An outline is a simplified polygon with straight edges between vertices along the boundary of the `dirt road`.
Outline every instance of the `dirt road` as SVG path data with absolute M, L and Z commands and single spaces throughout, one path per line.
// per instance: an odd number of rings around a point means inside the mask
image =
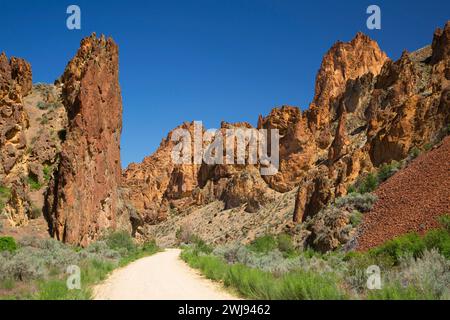
M 94 296 L 96 300 L 230 300 L 236 298 L 226 292 L 221 286 L 210 281 L 201 276 L 198 272 L 192 269 L 179 258 L 180 250 L 176 249 L 168 249 L 168 250 L 136 261 L 124 268 L 114 271 L 110 277 L 103 283 L 94 288 Z

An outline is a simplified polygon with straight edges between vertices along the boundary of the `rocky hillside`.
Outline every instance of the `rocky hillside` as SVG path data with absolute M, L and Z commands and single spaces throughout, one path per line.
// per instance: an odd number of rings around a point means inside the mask
M 365 215 L 364 221 L 360 228 L 360 234 L 358 238 L 358 250 L 365 250 L 380 245 L 384 242 L 406 233 L 415 231 L 422 234 L 431 229 L 439 227 L 438 218 L 446 213 L 450 213 L 450 137 L 447 137 L 431 151 L 420 156 L 409 166 L 392 177 L 379 187 L 375 192 L 378 199 L 373 209 Z
M 404 159 L 415 149 L 421 149 L 442 139 L 450 122 L 449 94 L 450 64 L 450 23 L 436 31 L 431 45 L 411 53 L 405 51 L 398 61 L 390 60 L 374 41 L 359 32 L 351 42 L 336 42 L 325 56 L 317 76 L 314 101 L 306 111 L 302 112 L 297 107 L 285 106 L 274 109 L 269 115 L 258 119 L 258 128 L 280 130 L 280 172 L 273 176 L 260 176 L 257 165 L 230 166 L 226 165 L 172 165 L 170 159 L 170 133 L 156 152 L 139 164 L 132 164 L 124 172 L 123 184 L 128 191 L 130 202 L 135 208 L 141 222 L 138 233 L 173 242 L 175 230 L 184 226 L 210 241 L 248 240 L 261 233 L 288 230 L 301 233 L 305 231 L 301 223 L 313 217 L 335 199 L 346 195 L 348 188 L 383 164 Z M 224 122 L 221 129 L 251 125 L 245 124 L 230 124 Z M 183 127 L 192 129 L 193 124 L 187 123 Z

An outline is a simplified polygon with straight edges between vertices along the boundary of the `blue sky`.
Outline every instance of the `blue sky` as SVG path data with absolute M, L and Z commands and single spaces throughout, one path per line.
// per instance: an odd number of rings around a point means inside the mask
M 168 131 L 185 121 L 202 120 L 207 128 L 219 127 L 221 120 L 256 122 L 259 113 L 265 115 L 274 107 L 286 104 L 307 108 L 314 94 L 314 80 L 323 55 L 336 40 L 348 41 L 360 30 L 375 39 L 391 58 L 397 59 L 405 48 L 411 51 L 431 43 L 433 33 L 436 27 L 442 27 L 450 17 L 450 1 L 402 1 L 354 1 L 226 0 L 171 0 L 157 1 L 145 0 L 109 1 L 91 0 L 87 1 L 73 0 L 8 1 L 0 0 L 0 27 L 1 33 L 0 50 L 11 56 L 23 57 L 32 63 L 34 82 L 52 82 L 61 75 L 67 63 L 78 49 L 80 40 L 94 31 L 113 37 L 120 47 L 120 77 L 124 106 L 122 144 L 122 165 L 140 161 L 155 150 Z M 66 28 L 66 8 L 71 4 L 80 5 L 82 13 L 82 30 L 72 32 Z M 382 30 L 369 31 L 366 27 L 366 8 L 371 4 L 380 5 L 382 12 Z

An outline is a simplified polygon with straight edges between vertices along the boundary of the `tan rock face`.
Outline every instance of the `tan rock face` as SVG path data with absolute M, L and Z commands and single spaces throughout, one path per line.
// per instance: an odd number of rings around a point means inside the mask
M 26 186 L 22 180 L 20 174 L 22 170 L 22 164 L 26 158 L 27 144 L 25 132 L 29 126 L 29 122 L 28 117 L 24 109 L 23 97 L 28 94 L 31 89 L 32 77 L 30 65 L 25 61 L 21 59 L 15 58 L 8 59 L 3 52 L 0 56 L 0 185 L 9 188 L 11 195 L 6 204 L 4 211 L 10 223 L 15 226 L 27 224 L 28 218 L 27 214 L 30 212 L 31 206 L 25 191 Z
M 74 244 L 86 245 L 100 236 L 103 230 L 116 227 L 116 217 L 118 202 L 118 189 L 121 177 L 120 150 L 120 139 L 122 124 L 122 105 L 121 94 L 118 78 L 118 48 L 112 39 L 98 38 L 94 35 L 83 40 L 76 56 L 68 65 L 60 81 L 63 86 L 64 104 L 67 110 L 69 122 L 65 139 L 60 156 L 60 162 L 48 192 L 46 211 L 51 224 L 51 232 L 57 239 Z
M 379 74 L 384 64 L 388 59 L 385 53 L 381 51 L 377 43 L 362 33 L 358 33 L 352 41 L 347 43 L 341 42 L 337 42 L 327 53 L 324 57 L 316 79 L 316 83 L 315 94 L 312 106 L 309 113 L 309 116 L 314 126 L 321 128 L 332 121 L 337 111 L 337 105 L 336 100 L 345 90 L 347 81 L 356 79 L 367 73 L 372 73 L 374 76 Z
M 0 155 L 0 176 L 7 180 L 7 175 L 12 171 L 14 167 L 24 155 L 26 143 L 25 136 L 25 131 L 28 126 L 28 119 L 23 106 L 23 96 L 27 94 L 31 89 L 32 78 L 30 65 L 22 59 L 14 58 L 8 59 L 3 52 L 0 56 L 0 144 L 1 148 Z
M 263 177 L 270 187 L 280 192 L 286 192 L 295 188 L 311 167 L 314 161 L 318 158 L 317 149 L 313 136 L 308 126 L 307 119 L 303 117 L 299 109 L 295 107 L 283 106 L 284 107 L 273 109 L 268 116 L 264 118 L 260 117 L 259 126 L 264 129 L 278 129 L 281 137 L 280 142 L 280 166 L 278 174 L 271 176 L 265 176 Z
M 382 163 L 405 158 L 414 146 L 422 146 L 436 139 L 442 129 L 448 125 L 450 115 L 449 100 L 450 82 L 446 74 L 450 61 L 450 56 L 446 53 L 450 44 L 449 40 L 450 24 L 446 24 L 444 31 L 438 30 L 435 35 L 432 48 L 426 48 L 412 54 L 404 53 L 399 61 L 386 64 L 375 85 L 375 89 L 372 94 L 370 109 L 371 116 L 368 135 L 370 147 L 370 156 L 373 163 L 377 166 Z

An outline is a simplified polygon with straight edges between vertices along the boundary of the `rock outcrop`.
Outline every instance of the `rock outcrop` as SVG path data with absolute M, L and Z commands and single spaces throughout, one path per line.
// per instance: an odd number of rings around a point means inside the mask
M 5 199 L 7 203 L 2 203 L 2 207 L 10 223 L 14 225 L 22 225 L 27 223 L 30 204 L 25 192 L 25 185 L 21 176 L 22 164 L 26 156 L 27 148 L 26 131 L 29 126 L 29 120 L 24 108 L 23 98 L 31 91 L 32 75 L 30 65 L 25 61 L 21 59 L 15 58 L 8 59 L 3 52 L 0 56 L 0 185 L 9 188 L 10 199 Z
M 145 211 L 155 203 L 152 199 L 157 198 L 157 208 L 169 208 L 170 214 L 156 216 L 171 220 L 176 215 L 202 211 L 206 204 L 222 201 L 224 210 L 245 207 L 246 211 L 256 215 L 280 197 L 280 193 L 289 193 L 298 187 L 293 218 L 294 224 L 300 224 L 316 215 L 335 199 L 347 194 L 347 189 L 357 181 L 358 177 L 365 175 L 386 162 L 404 159 L 415 148 L 423 148 L 442 139 L 445 129 L 450 122 L 448 102 L 449 57 L 449 22 L 444 29 L 436 31 L 432 45 L 412 53 L 405 52 L 398 61 L 391 61 L 379 47 L 377 43 L 361 33 L 348 43 L 338 42 L 326 53 L 317 76 L 314 100 L 308 110 L 302 112 L 296 107 L 286 106 L 275 108 L 267 117 L 259 116 L 257 129 L 278 129 L 280 133 L 280 163 L 279 172 L 272 176 L 259 176 L 258 165 L 184 165 L 180 167 L 166 164 L 170 153 L 168 144 L 163 144 L 157 152 L 141 164 L 129 166 L 124 184 L 138 191 L 139 196 L 134 198 L 136 207 Z M 343 239 L 349 239 L 353 233 L 332 242 L 334 246 Z M 166 177 L 160 183 L 155 177 L 161 175 Z M 315 229 L 312 225 L 308 233 L 313 236 Z M 346 217 L 340 225 L 344 226 L 350 217 Z M 224 123 L 222 129 L 230 126 Z
M 81 46 L 74 59 L 70 61 L 63 75 L 59 81 L 63 87 L 63 102 L 68 114 L 68 127 L 60 155 L 59 164 L 47 193 L 46 206 L 46 214 L 49 221 L 52 235 L 61 241 L 85 246 L 100 236 L 104 230 L 116 227 L 117 220 L 118 194 L 121 177 L 120 148 L 120 138 L 122 126 L 122 106 L 121 93 L 118 78 L 118 48 L 112 39 L 97 38 L 95 34 L 81 41 Z

